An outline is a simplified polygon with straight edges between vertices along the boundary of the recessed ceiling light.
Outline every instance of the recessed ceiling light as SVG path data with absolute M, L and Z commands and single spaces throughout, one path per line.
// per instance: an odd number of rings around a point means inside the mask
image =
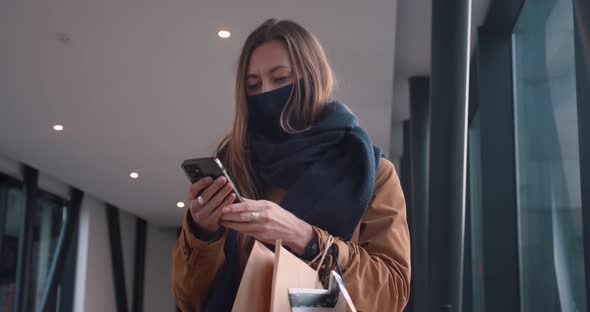
M 62 125 L 57 124 L 53 126 L 53 129 L 56 131 L 62 131 L 64 129 L 63 125 Z
M 219 37 L 224 39 L 229 38 L 231 34 L 230 33 L 229 31 L 224 30 L 220 30 L 218 33 L 218 35 Z
M 177 205 L 178 208 L 184 208 L 185 205 L 184 202 L 178 202 Z
M 137 172 L 131 172 L 130 175 L 131 178 L 136 179 L 140 176 L 139 175 Z

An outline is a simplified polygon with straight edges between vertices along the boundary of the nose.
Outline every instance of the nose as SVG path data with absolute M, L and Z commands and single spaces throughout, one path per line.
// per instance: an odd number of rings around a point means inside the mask
M 260 93 L 264 93 L 270 91 L 272 91 L 274 88 L 270 79 L 264 79 L 262 82 L 262 87 L 261 85 Z

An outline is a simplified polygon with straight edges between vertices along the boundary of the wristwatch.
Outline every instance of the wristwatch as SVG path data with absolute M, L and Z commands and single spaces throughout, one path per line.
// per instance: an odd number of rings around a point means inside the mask
M 320 252 L 319 247 L 318 240 L 317 236 L 314 235 L 314 236 L 307 244 L 304 249 L 304 251 L 301 257 L 303 260 L 310 261 L 314 259 L 319 253 Z

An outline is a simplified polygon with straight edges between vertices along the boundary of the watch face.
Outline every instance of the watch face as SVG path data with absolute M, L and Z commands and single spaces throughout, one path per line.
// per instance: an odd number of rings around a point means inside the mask
M 318 253 L 318 248 L 319 250 L 317 242 L 316 243 L 315 239 L 311 246 L 310 250 L 311 252 L 314 256 Z
M 304 251 L 304 255 L 303 255 L 306 260 L 312 260 L 319 252 L 319 247 L 317 241 L 318 240 L 314 238 L 308 243 Z

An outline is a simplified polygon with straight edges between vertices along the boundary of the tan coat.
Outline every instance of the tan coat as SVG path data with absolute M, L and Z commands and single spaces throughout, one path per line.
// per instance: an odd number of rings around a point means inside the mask
M 336 240 L 339 263 L 342 269 L 345 284 L 358 311 L 402 311 L 408 301 L 410 286 L 410 242 L 406 214 L 405 202 L 399 179 L 391 162 L 382 158 L 377 175 L 373 196 L 368 208 L 360 222 L 351 241 Z M 172 287 L 178 306 L 184 311 L 200 311 L 209 288 L 224 262 L 224 255 L 223 251 L 224 237 L 210 244 L 197 239 L 190 231 L 185 217 L 181 233 L 173 251 L 173 266 Z M 322 251 L 329 234 L 324 230 L 314 227 Z M 275 192 L 268 199 L 279 203 L 283 194 Z M 241 248 L 246 249 L 252 244 L 243 244 Z M 248 250 L 242 250 L 246 255 Z

